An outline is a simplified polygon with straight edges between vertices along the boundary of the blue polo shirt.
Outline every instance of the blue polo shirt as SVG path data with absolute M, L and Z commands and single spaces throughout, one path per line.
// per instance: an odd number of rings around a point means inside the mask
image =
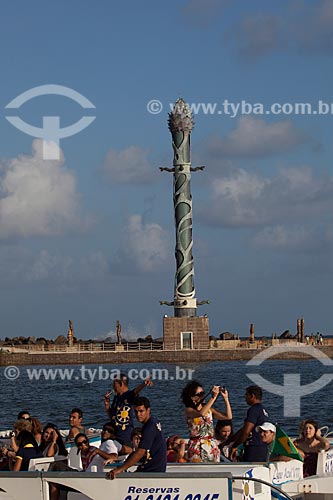
M 250 422 L 254 424 L 254 428 L 251 434 L 247 440 L 245 445 L 259 446 L 264 445 L 260 438 L 260 434 L 256 431 L 256 427 L 264 423 L 265 422 L 269 421 L 269 415 L 266 409 L 262 403 L 256 403 L 249 408 L 247 414 L 247 418 L 246 416 L 245 422 Z
M 162 430 L 161 423 L 153 417 L 152 417 L 142 426 L 142 436 L 138 447 L 146 450 L 145 456 L 143 457 L 142 461 L 137 470 L 139 472 L 165 472 L 167 459 L 166 458 L 166 441 Z

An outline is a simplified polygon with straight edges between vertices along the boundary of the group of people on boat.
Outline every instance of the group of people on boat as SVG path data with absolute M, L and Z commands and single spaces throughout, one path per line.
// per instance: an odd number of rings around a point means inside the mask
M 65 461 L 57 460 L 53 466 L 53 470 L 73 470 L 66 464 L 67 450 L 65 445 L 66 441 L 74 441 L 81 456 L 82 467 L 84 471 L 102 471 L 104 465 L 115 462 L 119 456 L 128 456 L 121 465 L 109 472 L 109 479 L 115 479 L 119 473 L 138 463 L 137 471 L 165 472 L 167 462 L 212 462 L 229 461 L 262 462 L 269 460 L 288 460 L 288 457 L 273 455 L 272 450 L 276 434 L 276 429 L 262 400 L 262 389 L 257 386 L 248 386 L 245 392 L 245 399 L 249 407 L 243 425 L 237 432 L 233 431 L 232 420 L 233 416 L 228 391 L 225 387 L 214 385 L 207 394 L 200 382 L 192 380 L 184 388 L 181 395 L 185 410 L 185 416 L 189 434 L 186 439 L 176 434 L 165 439 L 160 421 L 151 414 L 150 401 L 145 397 L 140 396 L 140 392 L 146 387 L 153 385 L 149 378 L 145 380 L 133 390 L 129 390 L 127 375 L 121 374 L 113 383 L 113 390 L 104 395 L 104 404 L 109 420 L 104 424 L 101 434 L 101 444 L 98 448 L 90 444 L 90 431 L 85 428 L 82 422 L 83 414 L 81 408 L 73 408 L 69 415 L 69 429 L 67 433 L 61 432 L 55 424 L 48 423 L 43 427 L 37 418 L 32 417 L 28 411 L 20 412 L 10 437 L 10 445 L 1 449 L 2 460 L 0 468 L 14 471 L 28 470 L 30 459 L 41 457 L 61 457 Z M 298 438 L 293 442 L 304 459 L 304 477 L 315 473 L 318 452 L 329 448 L 329 441 L 321 436 L 318 424 L 312 420 L 304 420 L 301 424 Z M 51 486 L 51 500 L 59 499 L 59 485 Z M 217 400 L 222 398 L 224 405 L 224 412 L 216 407 Z M 141 426 L 135 428 L 135 416 Z M 218 421 L 214 427 L 214 420 Z
M 245 399 L 249 407 L 242 427 L 234 434 L 232 426 L 232 411 L 228 396 L 228 392 L 225 387 L 213 386 L 207 396 L 200 382 L 192 381 L 184 388 L 182 394 L 189 436 L 185 457 L 191 462 L 216 462 L 227 459 L 232 461 L 259 462 L 285 460 L 291 460 L 290 455 L 276 454 L 273 449 L 276 436 L 276 427 L 271 421 L 268 411 L 262 402 L 262 389 L 257 386 L 250 386 L 246 388 Z M 331 448 L 328 440 L 322 436 L 317 422 L 311 419 L 306 419 L 301 422 L 299 430 L 299 437 L 293 441 L 300 458 L 304 460 L 303 471 L 305 477 L 316 474 L 318 452 Z M 225 412 L 218 411 L 214 406 L 219 396 L 223 398 L 225 406 Z M 213 418 L 219 419 L 214 429 Z

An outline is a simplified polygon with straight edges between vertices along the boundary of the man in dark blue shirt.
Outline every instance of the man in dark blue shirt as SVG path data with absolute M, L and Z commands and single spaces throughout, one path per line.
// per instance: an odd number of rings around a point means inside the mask
M 116 439 L 120 439 L 122 443 L 128 446 L 132 446 L 131 441 L 131 435 L 134 428 L 134 419 L 133 402 L 140 392 L 144 387 L 153 385 L 152 381 L 148 378 L 145 380 L 133 390 L 129 390 L 128 385 L 128 377 L 124 374 L 120 374 L 119 378 L 114 379 L 113 384 L 115 395 L 110 406 L 110 393 L 104 395 L 104 400 L 105 408 L 110 418 L 111 423 L 115 430 Z
M 233 436 L 232 441 L 231 458 L 236 460 L 237 454 L 237 449 L 240 444 L 244 443 L 244 449 L 243 462 L 263 462 L 267 460 L 268 450 L 267 444 L 263 443 L 256 428 L 269 420 L 269 415 L 266 409 L 261 402 L 262 398 L 262 389 L 257 386 L 249 386 L 246 390 L 245 397 L 247 404 L 251 406 L 248 411 L 242 428 Z
M 161 423 L 151 415 L 150 408 L 150 403 L 148 399 L 144 397 L 138 397 L 134 403 L 134 410 L 138 421 L 143 424 L 142 431 L 142 436 L 137 450 L 131 453 L 122 466 L 118 468 L 111 470 L 109 474 L 110 479 L 115 479 L 119 473 L 125 471 L 130 467 L 140 462 L 136 472 L 165 472 L 166 468 L 166 441 L 161 427 Z

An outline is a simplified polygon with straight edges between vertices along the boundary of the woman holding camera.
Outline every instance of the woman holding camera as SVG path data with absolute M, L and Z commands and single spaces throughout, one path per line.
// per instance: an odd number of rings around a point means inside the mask
M 223 387 L 214 385 L 206 401 L 206 395 L 201 384 L 197 381 L 190 381 L 182 391 L 182 399 L 185 406 L 185 412 L 186 420 L 189 431 L 189 437 L 187 455 L 188 461 L 193 462 L 220 462 L 220 454 L 219 443 L 214 437 L 214 431 L 213 418 L 220 420 L 232 420 L 232 412 L 228 396 L 228 391 Z M 226 411 L 227 412 L 223 413 L 213 407 L 219 395 L 223 397 L 225 403 Z

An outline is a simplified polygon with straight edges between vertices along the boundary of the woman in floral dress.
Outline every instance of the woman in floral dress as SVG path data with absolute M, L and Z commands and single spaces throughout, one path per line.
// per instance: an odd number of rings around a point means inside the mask
M 182 391 L 182 399 L 186 408 L 185 413 L 187 425 L 189 429 L 189 437 L 187 455 L 188 462 L 220 462 L 220 451 L 218 441 L 214 439 L 214 429 L 213 418 L 220 420 L 232 420 L 232 412 L 228 396 L 228 391 L 224 388 L 214 385 L 206 402 L 206 396 L 201 384 L 197 381 L 190 381 Z M 212 407 L 219 395 L 223 396 L 227 413 L 223 413 Z

